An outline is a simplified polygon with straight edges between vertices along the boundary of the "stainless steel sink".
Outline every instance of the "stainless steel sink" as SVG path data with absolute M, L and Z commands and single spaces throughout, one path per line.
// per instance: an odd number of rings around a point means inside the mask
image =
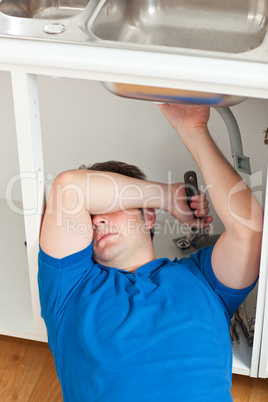
M 0 0 L 0 36 L 75 43 L 129 49 L 136 49 L 153 52 L 202 55 L 216 57 L 235 58 L 237 54 L 239 59 L 267 61 L 267 55 L 259 53 L 259 48 L 263 45 L 264 50 L 267 54 L 268 30 L 268 0 L 18 0 Z M 52 33 L 42 29 L 49 19 L 51 23 L 64 24 L 64 29 L 52 29 Z M 253 50 L 257 50 L 252 58 Z
M 220 52 L 235 53 L 245 52 L 260 46 L 265 36 L 268 24 L 268 6 L 266 0 L 106 0 L 92 24 L 91 31 L 96 37 L 102 40 L 129 43 L 139 45 L 149 45 Z
M 207 55 L 212 54 L 217 57 L 224 53 L 224 57 L 249 52 L 259 47 L 266 36 L 268 24 L 268 0 L 103 0 L 88 24 L 88 28 L 96 38 L 111 46 L 120 45 L 125 48 L 172 53 L 176 52 Z M 223 106 L 236 104 L 246 99 L 241 97 L 173 89 L 152 87 L 119 83 L 103 82 L 104 87 L 116 95 L 138 99 L 160 102 L 200 104 L 212 106 Z
M 89 0 L 42 0 L 2 0 L 0 3 L 0 12 L 7 15 L 15 17 L 27 18 L 46 19 L 58 19 L 67 18 L 75 15 L 79 13 L 84 10 L 89 1 Z

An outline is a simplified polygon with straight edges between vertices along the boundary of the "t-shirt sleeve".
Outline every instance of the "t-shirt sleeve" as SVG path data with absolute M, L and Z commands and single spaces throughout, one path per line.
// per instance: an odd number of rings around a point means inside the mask
M 209 247 L 205 247 L 201 249 L 195 254 L 191 258 L 198 260 L 200 269 L 203 274 L 212 288 L 219 298 L 224 307 L 225 311 L 228 321 L 230 321 L 234 313 L 243 302 L 247 296 L 252 290 L 256 286 L 257 281 L 250 286 L 246 288 L 242 289 L 235 289 L 227 287 L 220 283 L 217 278 L 213 270 L 211 260 L 212 252 L 214 246 Z
M 92 255 L 92 242 L 88 247 L 78 252 L 61 259 L 54 258 L 45 253 L 40 246 L 38 260 L 38 276 L 39 294 L 41 309 L 41 315 L 44 319 L 49 333 L 55 329 L 58 315 L 61 314 L 69 300 L 82 282 L 85 276 L 90 274 L 95 264 Z

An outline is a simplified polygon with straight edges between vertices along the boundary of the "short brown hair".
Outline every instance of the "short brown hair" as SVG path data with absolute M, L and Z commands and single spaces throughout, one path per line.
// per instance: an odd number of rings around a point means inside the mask
M 144 172 L 138 167 L 137 166 L 118 161 L 110 160 L 111 161 L 103 162 L 99 162 L 94 164 L 90 166 L 82 165 L 78 168 L 81 169 L 110 172 L 116 173 L 130 177 L 142 180 L 146 180 L 147 178 Z M 154 233 L 154 228 L 151 228 L 150 231 L 151 238 L 153 241 Z M 142 216 L 143 214 L 143 210 L 141 207 L 140 211 L 141 209 Z

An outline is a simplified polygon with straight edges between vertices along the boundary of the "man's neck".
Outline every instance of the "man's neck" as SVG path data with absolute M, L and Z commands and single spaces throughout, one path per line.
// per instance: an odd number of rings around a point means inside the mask
M 153 245 L 151 245 L 144 250 L 130 255 L 121 255 L 117 258 L 113 260 L 105 261 L 100 261 L 96 260 L 96 262 L 108 267 L 111 267 L 123 270 L 128 272 L 135 273 L 136 269 L 156 259 L 155 251 L 154 250 Z
M 120 268 L 128 272 L 135 273 L 136 270 L 142 266 L 156 259 L 156 258 L 155 254 L 154 257 L 147 260 L 143 260 L 143 262 L 137 265 L 127 268 Z

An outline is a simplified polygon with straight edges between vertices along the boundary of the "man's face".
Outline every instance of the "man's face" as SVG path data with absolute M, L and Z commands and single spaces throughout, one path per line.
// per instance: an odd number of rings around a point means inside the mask
M 96 215 L 92 216 L 93 234 L 93 257 L 95 261 L 103 265 L 117 268 L 126 269 L 134 262 L 136 256 L 141 253 L 144 246 L 150 241 L 150 228 L 139 209 L 129 209 L 125 210 L 103 215 Z

